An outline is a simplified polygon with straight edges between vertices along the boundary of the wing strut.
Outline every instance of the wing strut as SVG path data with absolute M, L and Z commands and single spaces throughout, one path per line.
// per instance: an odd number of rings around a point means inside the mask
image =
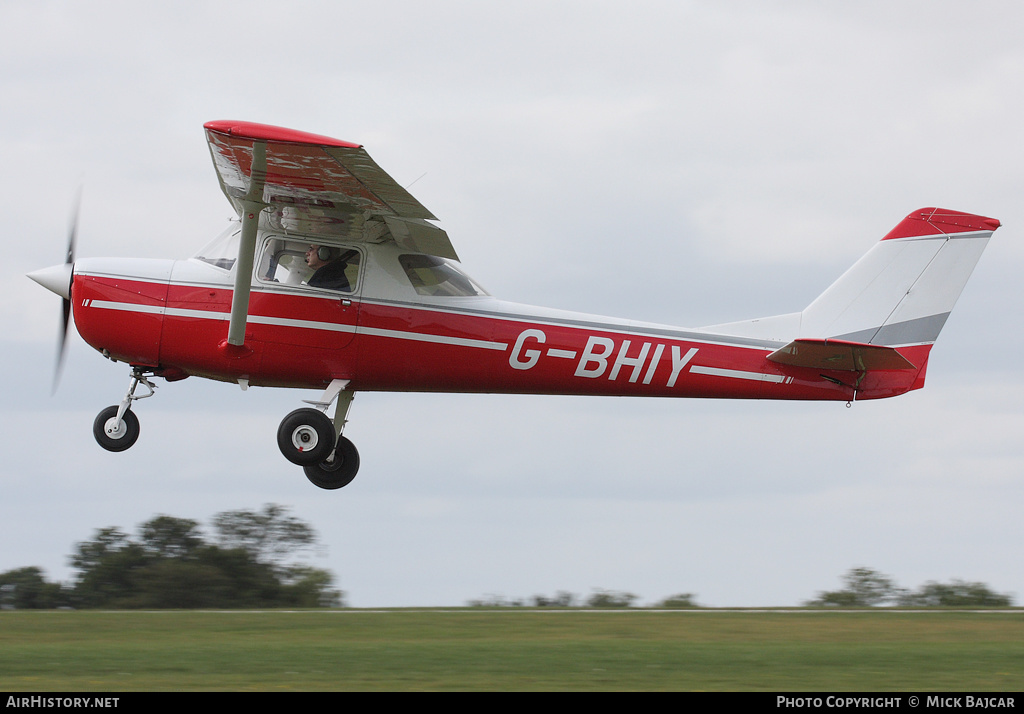
M 269 205 L 262 200 L 267 171 L 266 142 L 254 142 L 250 185 L 247 193 L 241 200 L 241 210 L 242 229 L 236 268 L 227 341 L 228 345 L 240 347 L 244 344 L 258 226 L 260 212 Z

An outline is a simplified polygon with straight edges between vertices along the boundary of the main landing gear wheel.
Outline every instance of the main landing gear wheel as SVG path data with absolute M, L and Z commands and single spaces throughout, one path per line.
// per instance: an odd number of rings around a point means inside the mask
M 334 378 L 316 401 L 305 400 L 307 404 L 315 405 L 316 409 L 304 408 L 294 411 L 282 421 L 278 431 L 278 444 L 284 456 L 290 461 L 303 467 L 308 480 L 317 487 L 328 490 L 336 490 L 349 484 L 355 477 L 360 465 L 358 452 L 350 440 L 342 436 L 354 395 L 347 387 L 349 383 L 348 379 Z M 334 420 L 329 418 L 325 412 L 335 403 Z
M 137 441 L 140 431 L 139 421 L 131 410 L 126 410 L 121 419 L 117 420 L 118 406 L 110 406 L 99 413 L 94 421 L 93 428 L 94 437 L 101 447 L 112 452 L 121 452 L 131 447 Z
M 286 459 L 300 466 L 312 466 L 326 460 L 334 448 L 336 435 L 333 423 L 324 413 L 312 408 L 303 408 L 294 411 L 286 416 L 280 424 L 277 437 L 279 448 Z
M 358 451 L 352 442 L 344 436 L 340 436 L 332 458 L 313 465 L 306 465 L 304 469 L 307 479 L 317 487 L 328 490 L 335 490 L 346 486 L 355 478 L 360 465 Z

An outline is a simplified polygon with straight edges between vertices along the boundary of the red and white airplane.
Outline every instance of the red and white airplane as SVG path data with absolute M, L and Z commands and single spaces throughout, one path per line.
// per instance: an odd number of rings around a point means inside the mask
M 854 401 L 895 396 L 923 386 L 931 348 L 999 220 L 932 207 L 912 212 L 804 310 L 790 314 L 698 328 L 682 328 L 510 303 L 491 296 L 459 267 L 456 252 L 434 216 L 380 168 L 360 145 L 293 130 L 247 122 L 212 121 L 204 126 L 218 180 L 240 219 L 190 260 L 157 260 L 121 258 L 73 260 L 73 231 L 66 263 L 32 273 L 30 277 L 65 299 L 65 331 L 70 308 L 81 337 L 108 358 L 131 366 L 130 386 L 122 401 L 97 415 L 93 432 L 101 446 L 115 452 L 131 447 L 140 433 L 132 402 L 153 395 L 153 375 L 173 382 L 193 375 L 242 385 L 324 389 L 319 399 L 285 416 L 277 433 L 280 450 L 320 488 L 337 489 L 352 481 L 359 467 L 358 451 L 342 434 L 356 391 L 422 391 Z

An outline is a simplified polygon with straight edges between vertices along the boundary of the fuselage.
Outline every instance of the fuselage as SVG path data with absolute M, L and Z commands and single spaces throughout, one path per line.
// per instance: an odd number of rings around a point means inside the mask
M 311 287 L 296 252 L 304 239 L 261 232 L 243 347 L 225 344 L 232 296 L 233 261 L 210 254 L 187 260 L 91 259 L 76 262 L 71 296 L 76 326 L 85 341 L 111 358 L 149 368 L 170 380 L 196 376 L 257 386 L 322 388 L 336 378 L 347 380 L 352 391 L 426 391 L 682 397 L 848 400 L 861 399 L 895 396 L 921 385 L 929 345 L 900 349 L 920 369 L 875 371 L 860 375 L 779 364 L 766 358 L 785 341 L 741 337 L 511 303 L 488 295 L 450 263 L 405 251 L 393 243 L 339 246 L 349 257 L 350 284 L 342 291 Z

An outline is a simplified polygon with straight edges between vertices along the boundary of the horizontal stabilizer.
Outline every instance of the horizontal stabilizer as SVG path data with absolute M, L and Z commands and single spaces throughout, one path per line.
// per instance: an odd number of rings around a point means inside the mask
M 917 369 L 914 365 L 893 348 L 851 341 L 822 339 L 797 339 L 769 355 L 767 359 L 777 363 L 792 366 L 831 370 L 859 371 Z

